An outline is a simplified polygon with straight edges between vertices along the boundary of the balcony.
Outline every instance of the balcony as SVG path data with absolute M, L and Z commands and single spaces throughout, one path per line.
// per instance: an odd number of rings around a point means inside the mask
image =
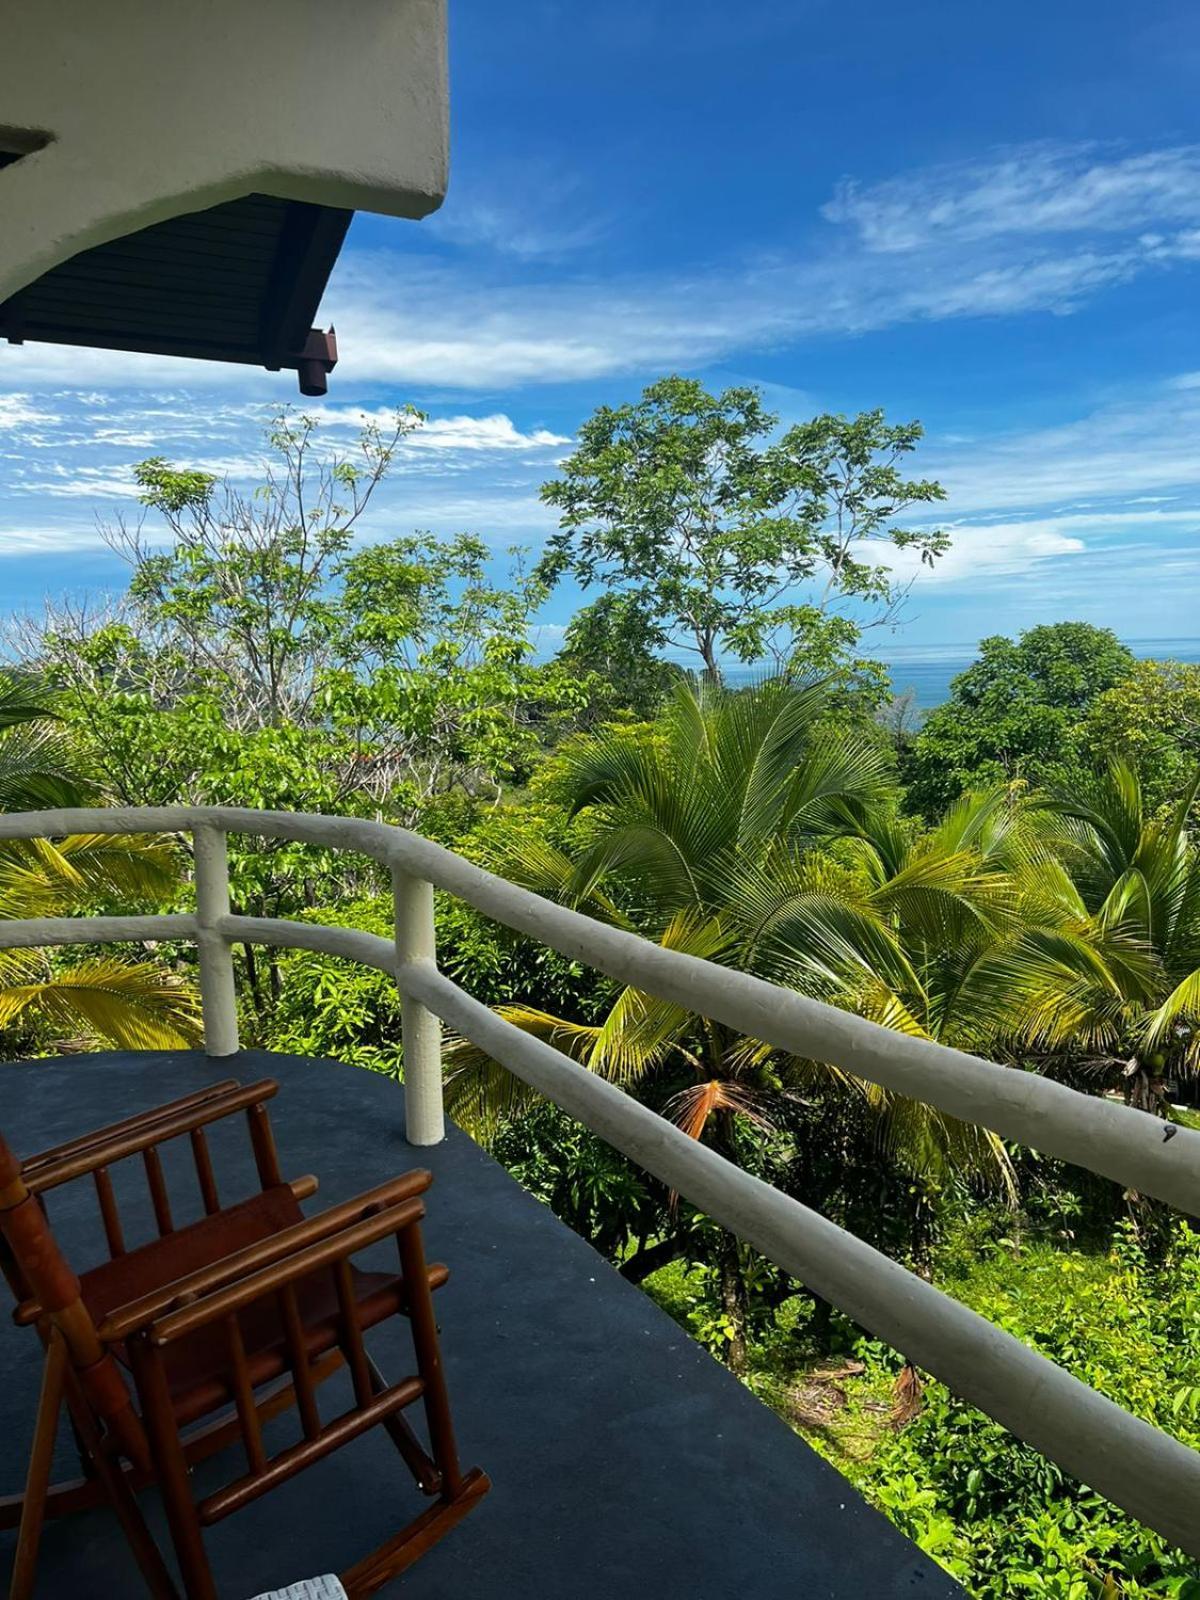
M 495 1486 L 480 1506 L 396 1584 L 408 1600 L 529 1596 L 598 1600 L 650 1592 L 664 1600 L 723 1596 L 950 1597 L 963 1592 L 865 1503 L 840 1476 L 669 1319 L 457 1130 L 420 1152 L 405 1141 L 402 1093 L 394 1083 L 359 1069 L 250 1051 L 215 1066 L 203 1054 L 115 1054 L 4 1066 L 5 1133 L 18 1152 L 31 1152 L 229 1075 L 281 1082 L 271 1113 L 286 1176 L 321 1175 L 320 1203 L 333 1203 L 417 1164 L 434 1171 L 426 1233 L 430 1255 L 451 1265 L 451 1278 L 436 1300 L 463 1460 L 485 1466 Z M 423 1506 L 382 1430 L 376 1430 L 206 1535 L 221 1595 L 236 1600 L 347 1565 Z M 38 1595 L 116 1599 L 143 1593 L 136 1566 L 110 1512 L 97 1511 L 52 1522 L 44 1535 Z M 37 1340 L 4 1320 L 0 1338 L 0 1495 L 19 1490 L 41 1367 Z M 83 1262 L 102 1248 L 91 1190 L 51 1195 L 51 1218 L 68 1254 Z M 248 1149 L 236 1138 L 213 1152 L 230 1200 L 257 1187 Z M 149 1197 L 136 1169 L 119 1193 L 130 1241 L 155 1233 Z M 176 1217 L 190 1221 L 200 1206 L 184 1148 L 168 1174 Z M 79 1471 L 64 1436 L 57 1477 Z M 203 1468 L 218 1482 L 230 1462 L 220 1456 Z M 0 1569 L 11 1556 L 12 1533 L 0 1535 Z M 388 1371 L 387 1332 L 382 1329 L 376 1355 Z M 294 1414 L 273 1424 L 283 1434 L 297 1426 Z
M 278 1077 L 278 1139 L 290 1176 L 317 1171 L 331 1203 L 417 1164 L 433 1169 L 428 1243 L 453 1269 L 439 1306 L 463 1457 L 486 1468 L 496 1487 L 477 1511 L 404 1579 L 409 1595 L 619 1596 L 651 1588 L 662 1597 L 961 1593 L 783 1424 L 442 1117 L 439 1026 L 447 1023 L 650 1173 L 1064 1468 L 1187 1551 L 1200 1554 L 1194 1509 L 1200 1490 L 1200 1457 L 842 1229 L 753 1177 L 545 1043 L 514 1028 L 438 971 L 433 941 L 433 890 L 458 897 L 499 922 L 618 979 L 792 1052 L 828 1063 L 1200 1215 L 1200 1135 L 1046 1080 L 889 1030 L 735 971 L 656 945 L 535 896 L 408 832 L 359 820 L 216 808 L 66 811 L 0 816 L 0 839 L 96 832 L 178 832 L 194 839 L 196 913 L 0 922 L 0 948 L 133 939 L 194 939 L 198 949 L 206 1054 L 101 1056 L 5 1066 L 4 1130 L 17 1153 L 27 1153 L 229 1075 Z M 335 1064 L 240 1051 L 230 947 L 243 941 L 326 952 L 393 973 L 402 997 L 405 1086 Z M 367 1440 L 305 1474 L 211 1537 L 222 1595 L 234 1600 L 336 1567 L 407 1519 L 394 1497 L 409 1492 L 388 1446 Z M 393 874 L 395 940 L 350 929 L 234 915 L 229 902 L 225 836 L 234 831 L 361 853 Z M 43 1593 L 137 1593 L 119 1536 L 106 1519 L 92 1515 L 47 1531 Z M 0 1488 L 18 1488 L 40 1351 L 15 1328 L 0 1340 Z M 67 1248 L 95 1254 L 81 1234 L 85 1218 L 65 1204 L 51 1215 Z M 147 1236 L 151 1206 L 136 1197 Z

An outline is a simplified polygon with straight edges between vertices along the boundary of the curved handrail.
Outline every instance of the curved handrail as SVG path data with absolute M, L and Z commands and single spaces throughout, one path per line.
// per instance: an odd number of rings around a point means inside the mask
M 0 923 L 0 948 L 135 938 L 195 938 L 200 946 L 202 1002 L 222 1012 L 215 1055 L 237 1049 L 231 971 L 218 968 L 235 940 L 341 956 L 395 975 L 403 999 L 409 1126 L 440 1127 L 440 1070 L 435 1043 L 432 1067 L 437 1117 L 411 1099 L 415 1080 L 429 1067 L 427 1039 L 410 1053 L 410 1030 L 430 1015 L 448 1023 L 639 1165 L 1072 1473 L 1192 1554 L 1200 1556 L 1200 1454 L 1114 1404 L 1034 1350 L 828 1220 L 741 1169 L 549 1045 L 517 1029 L 440 973 L 432 957 L 432 902 L 414 912 L 413 887 L 435 885 L 508 926 L 619 979 L 800 1054 L 821 1060 L 1171 1201 L 1185 1210 L 1200 1211 L 1200 1135 L 1185 1129 L 1165 1142 L 1160 1120 L 927 1041 L 913 1039 L 755 978 L 663 947 L 543 899 L 406 830 L 361 820 L 215 807 L 52 811 L 0 817 L 0 840 L 75 833 L 193 832 L 197 840 L 197 916 L 59 918 Z M 240 832 L 360 852 L 392 868 L 397 891 L 397 941 L 355 929 L 232 914 L 225 889 L 224 833 Z
M 1079 1166 L 1166 1202 L 1187 1214 L 1200 1216 L 1200 1131 L 1178 1127 L 1167 1141 L 1161 1119 L 935 1042 L 915 1038 L 761 979 L 660 945 L 542 898 L 405 829 L 366 820 L 219 807 L 81 809 L 0 815 L 0 840 L 90 831 L 111 833 L 190 832 L 198 826 L 355 851 L 443 890 L 510 928 L 610 976 L 795 1054 L 830 1064 L 1018 1143 Z M 30 922 L 25 944 L 71 943 L 75 918 Z M 0 923 L 1 949 L 21 923 Z M 109 937 L 171 937 L 168 933 L 142 935 L 113 933 Z

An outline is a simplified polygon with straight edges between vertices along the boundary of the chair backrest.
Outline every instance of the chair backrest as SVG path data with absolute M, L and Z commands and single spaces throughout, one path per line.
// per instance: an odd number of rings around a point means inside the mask
M 149 1465 L 148 1445 L 127 1386 L 115 1360 L 102 1346 L 93 1320 L 84 1303 L 80 1282 L 56 1242 L 42 1207 L 26 1181 L 21 1166 L 5 1140 L 0 1135 L 0 1228 L 8 1253 L 4 1271 L 16 1293 L 24 1292 L 39 1305 L 43 1318 L 58 1329 L 90 1405 L 115 1437 L 122 1451 L 139 1466 Z
M 167 1140 L 188 1137 L 205 1214 L 214 1215 L 222 1208 L 205 1130 L 208 1125 L 238 1112 L 246 1114 L 257 1173 L 263 1190 L 283 1183 L 266 1104 L 278 1091 L 278 1083 L 267 1079 L 244 1087 L 228 1079 L 190 1095 L 94 1131 L 20 1162 L 0 1135 L 0 1266 L 18 1302 L 16 1322 L 58 1328 L 89 1404 L 116 1437 L 122 1451 L 141 1466 L 148 1462 L 147 1442 L 122 1370 L 102 1342 L 83 1296 L 81 1283 L 54 1237 L 46 1212 L 45 1194 L 85 1176 L 93 1180 L 110 1259 L 126 1254 L 124 1234 L 109 1168 L 118 1161 L 141 1156 L 159 1237 L 173 1233 L 175 1224 L 159 1149 Z

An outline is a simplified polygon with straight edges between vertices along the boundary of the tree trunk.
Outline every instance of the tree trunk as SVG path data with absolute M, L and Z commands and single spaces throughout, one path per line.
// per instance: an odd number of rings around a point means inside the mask
M 1141 1059 L 1135 1056 L 1126 1063 L 1123 1069 L 1125 1102 L 1134 1108 L 1159 1116 L 1165 1115 L 1165 1103 L 1166 1099 L 1161 1080 Z
M 246 965 L 247 981 L 256 1015 L 262 1016 L 264 1009 L 256 956 L 253 945 L 248 941 L 243 944 L 243 949 Z
M 639 1248 L 634 1255 L 626 1259 L 618 1269 L 621 1275 L 632 1283 L 640 1284 L 649 1276 L 680 1258 L 684 1253 L 681 1241 L 670 1238 Z
M 813 1309 L 809 1324 L 810 1335 L 818 1351 L 822 1354 L 829 1354 L 831 1345 L 833 1307 L 831 1303 L 816 1294 L 812 1294 Z
M 712 634 L 707 632 L 697 636 L 697 643 L 705 668 L 705 677 L 715 684 L 720 681 L 720 673 L 715 653 L 715 639 Z
M 746 1330 L 747 1314 L 747 1300 L 737 1239 L 727 1236 L 724 1242 L 719 1267 L 722 1310 L 730 1328 L 726 1361 L 733 1372 L 739 1374 L 745 1371 L 747 1358 Z

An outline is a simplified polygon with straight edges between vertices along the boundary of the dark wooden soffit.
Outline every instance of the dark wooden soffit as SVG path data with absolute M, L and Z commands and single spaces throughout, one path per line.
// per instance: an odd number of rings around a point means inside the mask
M 12 343 L 38 341 L 244 363 L 274 370 L 297 370 L 302 394 L 321 395 L 338 356 L 334 336 L 311 326 L 353 212 L 256 194 L 206 210 L 183 215 L 84 252 L 59 265 L 0 306 L 0 336 Z

